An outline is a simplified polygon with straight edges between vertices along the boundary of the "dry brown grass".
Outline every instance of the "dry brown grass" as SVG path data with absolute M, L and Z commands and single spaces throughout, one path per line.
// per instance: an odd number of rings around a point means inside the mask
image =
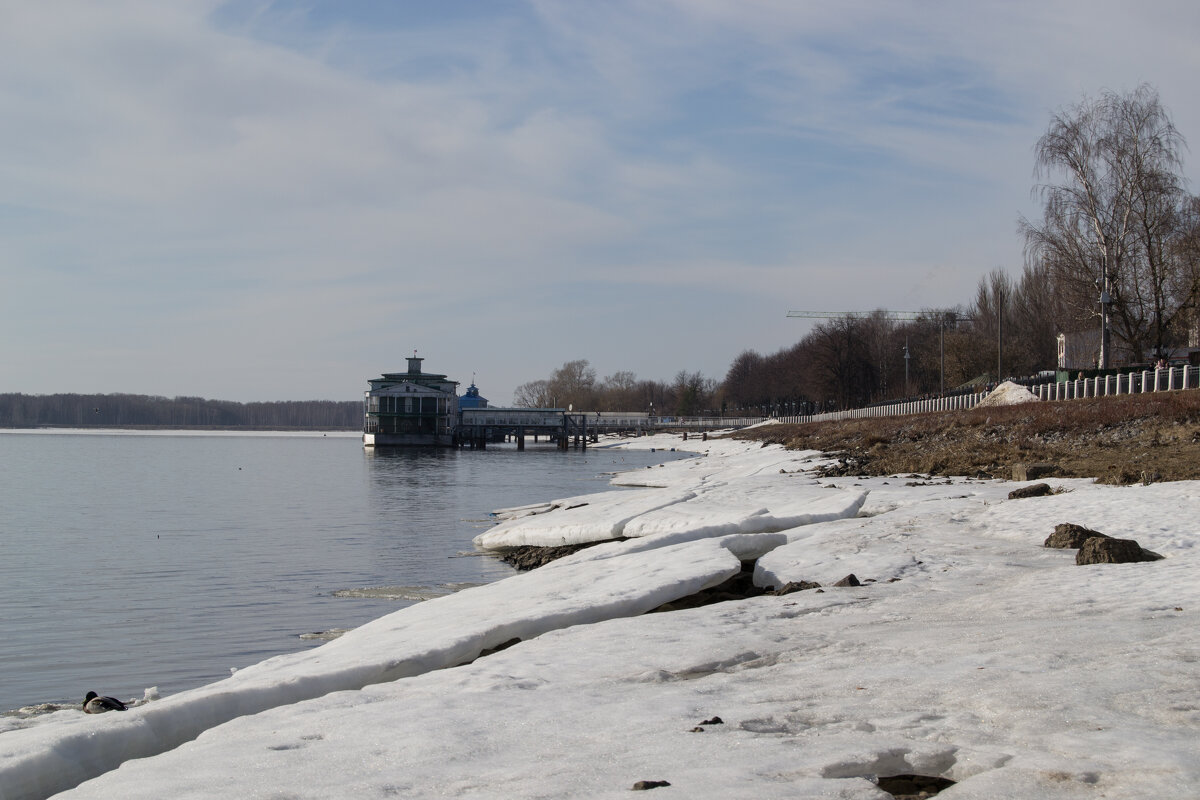
M 738 438 L 783 444 L 789 448 L 818 450 L 845 458 L 845 466 L 834 470 L 841 474 L 886 475 L 908 473 L 1010 477 L 1014 463 L 1053 464 L 1055 476 L 1090 477 L 1109 483 L 1200 478 L 1200 390 L 1056 402 L 1047 402 L 901 417 L 762 427 L 734 434 Z

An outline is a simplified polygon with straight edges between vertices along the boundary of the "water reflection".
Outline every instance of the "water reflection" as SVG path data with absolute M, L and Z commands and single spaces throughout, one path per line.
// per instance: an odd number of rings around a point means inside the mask
M 505 447 L 476 451 L 445 449 L 365 449 L 356 437 L 123 436 L 2 434 L 0 438 L 0 505 L 6 521 L 0 563 L 0 628 L 6 636 L 0 655 L 0 710 L 46 701 L 78 702 L 89 687 L 122 697 L 140 696 L 144 688 L 157 685 L 165 695 L 217 679 L 268 656 L 319 644 L 299 637 L 303 633 L 353 627 L 458 584 L 487 583 L 514 572 L 493 557 L 455 557 L 473 551 L 472 538 L 492 525 L 491 510 L 606 490 L 610 470 L 660 462 L 664 455 Z M 364 592 L 336 597 L 339 590 L 404 586 L 405 592 Z

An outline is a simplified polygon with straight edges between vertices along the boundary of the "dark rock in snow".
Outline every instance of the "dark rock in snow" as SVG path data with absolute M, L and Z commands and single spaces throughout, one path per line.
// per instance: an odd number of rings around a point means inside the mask
M 668 781 L 662 780 L 642 780 L 637 782 L 633 785 L 632 790 L 647 790 L 655 788 L 667 787 L 671 785 Z
M 1111 538 L 1106 535 L 1074 523 L 1063 523 L 1055 526 L 1054 532 L 1044 541 L 1044 547 L 1054 548 L 1079 549 L 1088 538 Z
M 820 584 L 815 582 L 805 581 L 796 582 L 791 581 L 775 590 L 768 591 L 766 594 L 780 596 L 796 592 L 820 588 Z
M 1038 483 L 1016 489 L 1010 492 L 1008 496 L 1009 499 L 1020 499 L 1045 496 L 1053 494 L 1053 490 L 1048 484 L 1042 483 Z
M 500 556 L 501 560 L 519 570 L 524 571 L 532 570 L 558 559 L 590 547 L 610 541 L 624 541 L 624 536 L 616 539 L 570 545 L 552 546 L 535 546 L 531 545 L 514 547 L 503 552 Z
M 854 587 L 859 586 L 862 584 L 853 573 L 851 573 L 833 585 L 836 587 Z
M 1076 556 L 1076 564 L 1081 565 L 1111 563 L 1133 563 L 1160 560 L 1162 556 L 1142 548 L 1135 540 L 1099 537 L 1092 537 L 1084 542 Z

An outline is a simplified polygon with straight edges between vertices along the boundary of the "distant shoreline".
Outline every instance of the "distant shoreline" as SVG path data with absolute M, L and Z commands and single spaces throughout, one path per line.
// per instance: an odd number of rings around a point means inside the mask
M 45 424 L 43 425 L 14 425 L 0 426 L 0 431 L 20 432 L 45 430 L 50 431 L 171 431 L 256 432 L 323 432 L 354 433 L 361 432 L 359 427 L 339 426 L 241 426 L 219 425 L 206 426 L 198 425 L 109 425 Z
M 168 397 L 121 394 L 76 394 L 32 395 L 0 393 L 0 427 L 26 428 L 57 427 L 82 428 L 225 430 L 361 430 L 363 410 L 362 401 L 335 401 L 323 400 L 251 402 L 247 403 L 191 397 Z

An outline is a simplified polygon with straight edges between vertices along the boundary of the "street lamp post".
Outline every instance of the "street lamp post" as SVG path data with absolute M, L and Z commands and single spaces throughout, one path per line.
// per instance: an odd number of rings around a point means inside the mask
M 911 395 L 909 383 L 909 365 L 910 355 L 908 343 L 908 338 L 906 335 L 906 340 L 904 348 L 905 372 L 905 397 L 907 398 Z
M 1105 273 L 1103 286 L 1099 300 L 1101 308 L 1101 323 L 1102 327 L 1099 360 L 1099 369 L 1108 369 L 1111 359 L 1110 308 L 1112 301 L 1108 289 L 1108 283 L 1107 274 Z

